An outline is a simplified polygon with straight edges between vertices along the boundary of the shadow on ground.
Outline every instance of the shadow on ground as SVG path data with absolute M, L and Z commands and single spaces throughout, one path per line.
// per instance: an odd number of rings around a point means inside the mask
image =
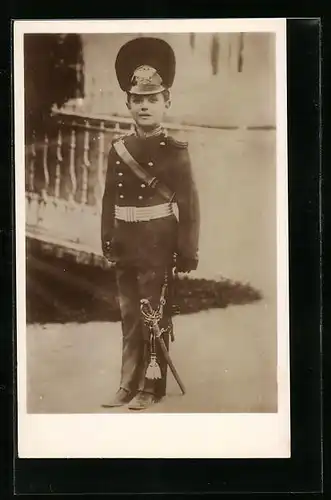
M 27 288 L 26 307 L 27 323 L 62 323 L 75 322 L 84 323 L 94 321 L 120 321 L 120 316 L 117 299 L 117 292 L 114 272 L 113 268 L 105 269 L 79 264 L 73 259 L 68 258 L 62 259 L 40 253 L 28 253 L 27 259 L 26 278 Z M 214 308 L 224 308 L 230 305 L 242 305 L 254 302 L 262 298 L 261 293 L 249 285 L 226 279 L 220 281 L 203 279 L 195 279 L 185 276 L 176 281 L 174 314 L 188 314 Z

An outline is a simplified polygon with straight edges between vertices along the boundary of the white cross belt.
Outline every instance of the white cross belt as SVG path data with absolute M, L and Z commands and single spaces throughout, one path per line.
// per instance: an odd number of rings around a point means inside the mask
M 174 214 L 178 221 L 178 207 L 177 203 L 165 203 L 159 205 L 143 207 L 127 206 L 121 206 L 115 205 L 115 218 L 122 221 L 131 222 L 149 221 L 151 220 L 170 216 Z

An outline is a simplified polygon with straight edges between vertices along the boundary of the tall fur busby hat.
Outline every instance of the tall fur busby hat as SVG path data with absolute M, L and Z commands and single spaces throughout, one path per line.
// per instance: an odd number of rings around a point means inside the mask
M 120 87 L 123 91 L 135 94 L 149 94 L 158 93 L 170 88 L 174 81 L 176 65 L 175 55 L 173 50 L 168 43 L 161 39 L 149 37 L 144 37 L 131 40 L 122 46 L 118 53 L 115 63 L 115 70 Z

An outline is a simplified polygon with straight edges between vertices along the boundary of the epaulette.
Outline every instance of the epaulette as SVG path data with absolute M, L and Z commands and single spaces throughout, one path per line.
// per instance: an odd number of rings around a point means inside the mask
M 111 143 L 112 145 L 121 139 L 123 137 L 114 137 L 113 139 L 112 137 Z
M 176 139 L 171 136 L 169 136 L 167 137 L 169 144 L 175 145 L 174 146 L 179 148 L 186 149 L 188 146 L 188 142 L 186 141 L 181 141 Z
M 123 134 L 120 136 L 118 136 L 112 139 L 111 142 L 112 145 L 116 142 L 120 140 L 124 140 L 128 138 L 133 136 L 135 134 L 131 132 L 130 132 L 129 133 Z

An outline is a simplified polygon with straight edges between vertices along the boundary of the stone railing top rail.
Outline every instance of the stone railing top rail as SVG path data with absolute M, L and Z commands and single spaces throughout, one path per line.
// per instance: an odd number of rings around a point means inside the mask
M 128 129 L 133 126 L 134 122 L 131 118 L 122 116 L 97 114 L 93 113 L 87 113 L 77 110 L 69 110 L 53 108 L 52 112 L 53 116 L 70 118 L 73 120 L 87 120 L 85 121 L 93 120 L 107 124 L 113 124 L 110 128 L 112 131 L 117 123 L 126 125 Z M 274 125 L 226 125 L 226 124 L 217 126 L 204 124 L 205 125 L 197 125 L 173 122 L 164 122 L 164 127 L 170 130 L 193 132 L 203 129 L 224 130 L 239 130 L 243 131 L 248 130 L 252 131 L 256 130 L 261 131 L 265 130 L 268 131 L 277 129 Z M 108 130 L 106 126 L 104 130 Z

